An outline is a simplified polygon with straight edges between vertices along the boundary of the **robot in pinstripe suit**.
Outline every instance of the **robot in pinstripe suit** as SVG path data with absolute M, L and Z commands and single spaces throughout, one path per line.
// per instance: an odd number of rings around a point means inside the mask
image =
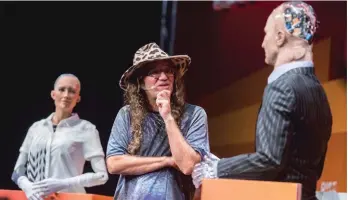
M 233 157 L 220 159 L 212 154 L 207 155 L 202 162 L 196 165 L 192 174 L 194 184 L 198 188 L 203 178 L 224 178 L 292 182 L 302 183 L 302 200 L 315 200 L 316 184 L 322 173 L 328 142 L 331 135 L 332 121 L 332 116 L 330 107 L 324 90 L 314 73 L 312 45 L 312 40 L 317 28 L 317 22 L 315 12 L 311 6 L 302 2 L 285 2 L 272 11 L 264 27 L 265 36 L 261 46 L 265 51 L 265 62 L 275 68 L 268 78 L 268 83 L 264 91 L 261 108 L 258 114 L 256 126 L 256 153 L 238 155 Z

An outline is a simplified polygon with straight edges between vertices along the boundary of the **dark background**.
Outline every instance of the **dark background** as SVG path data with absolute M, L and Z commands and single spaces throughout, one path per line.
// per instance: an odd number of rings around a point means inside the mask
M 19 189 L 11 180 L 11 174 L 17 158 L 19 149 L 27 130 L 32 123 L 46 117 L 54 111 L 54 106 L 50 96 L 50 92 L 57 77 L 63 73 L 72 73 L 79 77 L 82 84 L 82 100 L 77 106 L 75 110 L 82 118 L 90 121 L 96 125 L 100 133 L 101 141 L 105 151 L 112 124 L 117 113 L 123 104 L 122 92 L 118 85 L 118 81 L 122 74 L 132 63 L 133 55 L 138 48 L 147 43 L 153 41 L 159 43 L 160 33 L 161 1 L 156 2 L 0 2 L 0 32 L 1 102 L 0 106 L 2 119 L 0 127 L 1 141 L 1 164 L 0 189 Z M 118 177 L 113 175 L 105 185 L 87 189 L 87 191 L 98 194 L 113 195 Z M 89 163 L 85 169 L 90 170 Z

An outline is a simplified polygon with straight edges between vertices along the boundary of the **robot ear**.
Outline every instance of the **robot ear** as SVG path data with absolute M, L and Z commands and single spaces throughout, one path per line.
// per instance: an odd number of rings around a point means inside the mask
M 286 34 L 285 31 L 281 30 L 280 29 L 277 33 L 276 38 L 276 44 L 278 47 L 282 46 L 285 42 L 286 38 Z

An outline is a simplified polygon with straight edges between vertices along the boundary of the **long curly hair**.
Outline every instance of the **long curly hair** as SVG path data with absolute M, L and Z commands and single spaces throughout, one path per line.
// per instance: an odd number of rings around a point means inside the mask
M 128 82 L 127 90 L 124 94 L 124 100 L 125 104 L 130 106 L 131 127 L 132 135 L 133 135 L 132 140 L 128 146 L 127 150 L 130 155 L 134 155 L 138 152 L 140 148 L 143 135 L 143 126 L 144 120 L 147 114 L 150 110 L 150 105 L 147 98 L 146 94 L 144 90 L 140 88 L 139 80 L 131 82 Z M 185 101 L 185 92 L 184 81 L 182 77 L 175 76 L 174 84 L 173 87 L 173 91 L 171 95 L 171 112 L 178 126 L 180 127 L 181 119 L 182 115 L 184 111 Z

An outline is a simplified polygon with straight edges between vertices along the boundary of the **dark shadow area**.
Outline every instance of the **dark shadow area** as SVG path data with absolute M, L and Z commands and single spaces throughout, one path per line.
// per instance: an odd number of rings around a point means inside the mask
M 96 125 L 100 133 L 101 141 L 105 151 L 111 128 L 115 117 L 123 103 L 121 90 L 117 84 L 122 74 L 132 63 L 134 53 L 141 46 L 152 41 L 159 43 L 160 26 L 161 2 L 0 2 L 0 34 L 1 97 L 1 111 L 3 119 L 0 127 L 1 141 L 1 166 L 0 189 L 19 189 L 11 180 L 11 174 L 17 158 L 20 146 L 24 139 L 27 130 L 32 123 L 48 116 L 55 110 L 50 95 L 55 79 L 62 73 L 72 73 L 78 76 L 82 82 L 81 101 L 77 106 L 75 111 L 79 113 L 80 117 L 90 121 Z M 112 175 L 106 185 L 87 189 L 88 192 L 113 196 L 118 177 Z M 86 170 L 91 170 L 90 165 L 86 165 Z

